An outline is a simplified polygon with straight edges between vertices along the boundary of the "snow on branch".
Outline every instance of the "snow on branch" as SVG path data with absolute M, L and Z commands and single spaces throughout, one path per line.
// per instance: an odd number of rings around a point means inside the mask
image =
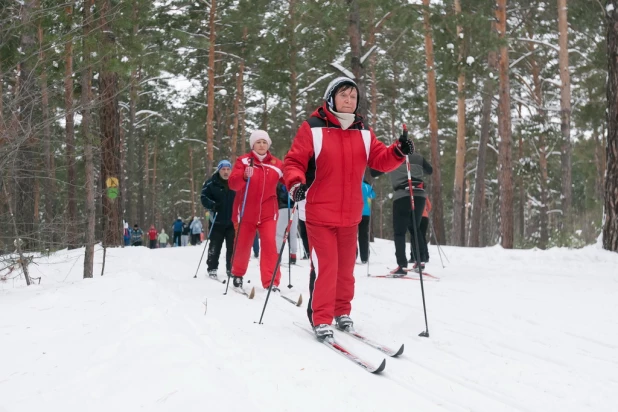
M 377 49 L 377 45 L 373 45 L 361 58 L 360 60 L 360 64 L 363 64 L 365 61 L 371 54 L 373 52 Z
M 155 116 L 159 117 L 168 123 L 173 123 L 164 117 L 159 113 L 155 111 L 147 110 L 141 110 L 136 113 L 136 117 L 142 114 L 148 114 L 148 116 L 136 123 L 136 127 L 142 123 L 147 120 L 151 117 Z
M 353 73 L 347 69 L 343 67 L 340 63 L 336 62 L 331 62 L 330 65 L 332 66 L 343 73 L 343 74 L 351 79 L 355 80 L 356 79 Z
M 560 51 L 559 47 L 553 44 L 546 42 L 538 40 L 526 38 L 517 38 L 517 40 L 522 41 L 530 42 L 538 44 L 544 45 L 553 49 L 556 51 Z
M 306 87 L 302 89 L 298 92 L 299 97 L 300 96 L 304 94 L 312 88 L 318 83 L 327 78 L 333 75 L 333 73 L 329 73 L 321 76 Z

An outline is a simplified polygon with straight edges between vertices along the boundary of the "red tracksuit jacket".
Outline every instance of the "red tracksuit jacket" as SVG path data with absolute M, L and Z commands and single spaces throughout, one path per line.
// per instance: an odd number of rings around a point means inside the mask
M 283 165 L 282 161 L 273 156 L 268 152 L 262 163 L 252 152 L 239 157 L 236 161 L 228 182 L 230 189 L 236 191 L 232 213 L 232 222 L 239 222 L 242 207 L 242 203 L 244 199 L 247 180 L 244 177 L 244 170 L 249 164 L 249 159 L 252 158 L 254 162 L 254 172 L 249 186 L 243 219 L 243 222 L 256 224 L 264 220 L 275 220 L 278 213 L 278 204 L 276 190 L 277 183 L 281 180 L 282 176 Z
M 376 170 L 387 172 L 392 171 L 400 165 L 404 158 L 395 152 L 395 144 L 388 147 L 378 140 L 372 130 L 364 126 L 360 117 L 346 130 L 341 129 L 339 121 L 324 105 L 315 111 L 310 118 L 302 124 L 285 159 L 284 176 L 286 187 L 291 187 L 297 183 L 305 183 L 310 187 L 306 195 L 305 220 L 314 224 L 324 226 L 346 227 L 356 225 L 361 221 L 363 205 L 361 186 L 366 166 Z

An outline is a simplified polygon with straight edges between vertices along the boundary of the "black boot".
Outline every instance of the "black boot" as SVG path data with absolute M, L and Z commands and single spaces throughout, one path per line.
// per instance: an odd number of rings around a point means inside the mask
M 232 277 L 233 281 L 233 286 L 238 288 L 242 288 L 243 284 L 243 278 L 239 276 L 234 276 Z

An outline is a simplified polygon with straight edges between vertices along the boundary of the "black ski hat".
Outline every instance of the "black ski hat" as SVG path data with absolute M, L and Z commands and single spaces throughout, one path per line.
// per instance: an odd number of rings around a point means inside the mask
M 360 94 L 359 89 L 356 83 L 351 79 L 347 77 L 342 76 L 335 79 L 330 82 L 324 94 L 324 98 L 330 110 L 337 111 L 335 105 L 334 98 L 340 88 L 344 86 L 351 86 L 355 88 L 357 92 L 358 96 L 357 103 L 354 113 L 358 110 L 358 106 L 360 99 Z

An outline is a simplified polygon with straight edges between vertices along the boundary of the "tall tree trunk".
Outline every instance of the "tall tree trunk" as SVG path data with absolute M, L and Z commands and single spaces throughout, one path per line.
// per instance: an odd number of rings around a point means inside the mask
M 192 148 L 193 147 L 189 146 L 189 178 L 190 184 L 191 206 L 191 211 L 193 217 L 197 216 L 196 215 L 195 191 L 194 177 L 193 166 L 193 153 Z
M 34 63 L 31 59 L 36 49 L 35 33 L 36 29 L 32 21 L 32 17 L 35 10 L 34 0 L 28 0 L 21 3 L 21 16 L 22 32 L 20 40 L 20 47 L 23 59 L 19 62 L 19 84 L 15 89 L 16 100 L 15 105 L 18 109 L 18 120 L 19 133 L 14 129 L 17 146 L 15 175 L 16 213 L 16 225 L 19 236 L 24 242 L 24 251 L 34 247 L 35 229 L 33 224 L 34 204 L 35 174 L 34 141 L 33 120 L 35 104 Z
M 207 147 L 206 150 L 206 173 L 210 174 L 213 170 L 214 155 L 213 132 L 214 106 L 215 82 L 215 53 L 216 31 L 216 26 L 215 22 L 216 16 L 216 0 L 210 0 L 210 6 L 209 29 L 210 32 L 209 45 L 208 76 L 207 97 L 207 113 L 206 136 Z
M 517 182 L 519 190 L 518 215 L 518 222 L 519 234 L 521 241 L 525 241 L 525 212 L 526 196 L 525 185 L 523 177 L 521 175 L 517 177 Z M 523 133 L 520 132 L 518 142 L 518 159 L 520 160 L 524 158 L 524 154 Z M 520 120 L 522 119 L 521 110 L 519 116 Z
M 268 113 L 268 94 L 266 91 L 264 94 L 264 100 L 262 114 L 262 121 L 261 126 L 260 126 L 262 130 L 267 130 L 268 128 L 268 122 L 269 118 Z
M 244 82 L 241 82 L 241 86 L 240 109 L 240 124 L 239 128 L 240 140 L 240 148 L 239 153 L 244 154 L 246 151 L 246 144 L 247 140 L 245 136 L 246 133 L 245 128 L 246 128 L 245 121 L 245 115 L 244 92 Z
M 67 220 L 67 238 L 68 250 L 73 249 L 78 247 L 77 236 L 77 202 L 76 193 L 77 183 L 76 170 L 75 147 L 74 117 L 73 108 L 73 40 L 71 30 L 73 9 L 71 5 L 67 5 L 65 9 L 68 21 L 68 38 L 65 43 L 65 70 L 64 85 L 65 91 L 64 95 L 66 130 L 65 140 L 66 146 L 65 152 L 67 167 L 67 175 L 68 179 L 67 184 L 68 197 Z
M 607 13 L 607 35 L 608 77 L 607 86 L 608 114 L 608 129 L 607 133 L 605 191 L 603 238 L 603 249 L 618 252 L 618 0 L 607 0 L 607 7 L 613 6 L 614 12 Z
M 594 161 L 595 165 L 598 165 L 597 169 L 597 173 L 595 179 L 595 195 L 596 199 L 602 202 L 604 197 L 603 194 L 605 171 L 605 148 L 603 139 L 604 135 L 604 127 L 599 134 L 596 129 L 594 134 L 595 146 L 595 152 Z
M 248 29 L 246 25 L 243 29 L 243 37 L 242 58 L 239 65 L 239 70 L 236 81 L 236 94 L 234 102 L 234 116 L 232 136 L 230 144 L 230 156 L 232 164 L 235 163 L 238 153 L 238 138 L 240 138 L 242 147 L 241 153 L 244 153 L 244 137 L 241 132 L 239 137 L 239 131 L 242 107 L 242 96 L 245 62 L 244 55 L 245 57 L 245 46 L 248 35 Z
M 142 193 L 143 201 L 141 219 L 140 223 L 144 229 L 145 228 L 149 227 L 151 218 L 148 214 L 147 206 L 149 203 L 147 198 L 150 193 L 149 187 L 150 183 L 150 146 L 149 141 L 147 138 L 144 142 L 144 165 L 142 181 L 143 190 Z
M 568 31 L 567 8 L 567 0 L 557 0 L 558 8 L 559 42 L 559 65 L 561 84 L 561 96 L 560 101 L 561 111 L 561 132 L 562 136 L 561 161 L 562 189 L 562 200 L 563 222 L 567 222 L 567 228 L 571 228 L 571 216 L 570 212 L 572 201 L 572 178 L 571 155 L 570 129 L 571 109 L 571 92 L 568 51 Z
M 364 74 L 364 70 L 361 63 L 362 51 L 362 38 L 360 26 L 360 16 L 358 0 L 346 0 L 349 7 L 349 18 L 348 33 L 350 41 L 351 53 L 351 69 L 355 77 L 355 81 L 359 89 L 359 103 L 357 113 L 366 118 L 367 114 L 368 103 L 366 93 Z
M 45 165 L 45 169 L 47 180 L 43 190 L 45 211 L 44 218 L 48 232 L 46 240 L 47 244 L 51 247 L 55 242 L 54 229 L 53 224 L 55 216 L 54 207 L 54 200 L 56 191 L 55 176 L 54 157 L 52 147 L 52 141 L 51 122 L 49 112 L 49 99 L 47 71 L 42 69 L 40 76 L 41 98 L 41 105 L 43 125 L 43 154 Z M 39 59 L 41 64 L 45 64 L 44 40 L 41 17 L 38 22 Z M 36 0 L 36 10 L 40 10 L 40 0 Z
M 436 80 L 433 50 L 433 42 L 430 24 L 429 0 L 423 0 L 423 9 L 425 40 L 425 46 L 427 74 L 428 105 L 431 142 L 431 161 L 433 168 L 431 190 L 432 216 L 433 226 L 437 240 L 441 244 L 445 244 L 445 233 L 443 215 L 443 204 L 441 196 L 441 180 L 440 157 L 438 129 L 437 103 Z
M 290 142 L 295 136 L 298 128 L 297 111 L 297 95 L 298 91 L 297 82 L 297 49 L 295 33 L 296 26 L 295 9 L 295 0 L 289 0 L 289 23 L 290 37 L 289 41 L 290 47 L 290 54 L 289 58 L 290 70 L 290 117 L 291 123 Z
M 548 182 L 549 184 L 547 153 L 546 132 L 548 121 L 546 111 L 542 109 L 544 105 L 540 69 L 533 53 L 530 57 L 530 63 L 532 72 L 534 89 L 534 99 L 535 103 L 539 109 L 538 115 L 542 126 L 542 131 L 538 136 L 538 144 L 537 149 L 539 157 L 539 166 L 540 172 L 539 183 L 541 202 L 541 206 L 539 212 L 539 224 L 540 236 L 538 246 L 541 249 L 545 249 L 549 240 L 548 229 L 548 209 L 549 203 Z M 529 38 L 533 38 L 532 26 L 528 25 Z M 528 46 L 531 53 L 534 49 L 534 45 L 530 42 Z
M 124 186 L 123 197 L 126 213 L 125 215 L 129 222 L 136 222 L 136 209 L 134 191 L 135 184 L 137 180 L 137 171 L 135 170 L 136 142 L 136 134 L 135 130 L 137 109 L 139 94 L 139 80 L 141 76 L 141 68 L 134 66 L 130 74 L 129 109 L 129 117 L 128 132 L 126 138 L 127 155 L 123 163 L 123 170 L 127 170 L 123 180 Z M 133 0 L 132 9 L 132 16 L 133 24 L 131 38 L 133 44 L 137 43 L 137 36 L 139 32 L 138 7 L 138 0 Z
M 489 140 L 492 106 L 494 95 L 494 82 L 493 77 L 485 79 L 483 94 L 483 102 L 481 112 L 481 131 L 477 157 L 477 163 L 474 187 L 474 193 L 470 230 L 469 246 L 474 247 L 481 247 L 482 219 L 485 191 L 485 175 L 486 165 L 487 147 Z M 491 72 L 495 71 L 496 65 L 496 55 L 495 51 L 491 50 L 488 56 L 488 66 Z M 495 24 L 492 23 L 492 32 L 495 28 Z
M 81 96 L 82 116 L 81 127 L 84 140 L 85 174 L 85 189 L 86 201 L 85 206 L 86 220 L 85 237 L 84 278 L 93 278 L 95 234 L 96 213 L 95 206 L 95 189 L 94 158 L 93 154 L 94 138 L 90 130 L 91 116 L 90 110 L 92 99 L 91 93 L 92 69 L 90 63 L 91 43 L 90 34 L 92 23 L 92 18 L 91 9 L 94 4 L 94 0 L 85 0 L 83 10 L 83 66 L 81 78 Z
M 465 176 L 466 130 L 466 121 L 465 114 L 466 109 L 465 96 L 465 73 L 463 63 L 465 51 L 464 40 L 461 38 L 462 30 L 461 22 L 457 24 L 457 36 L 459 44 L 458 69 L 459 69 L 458 82 L 457 123 L 457 139 L 456 152 L 455 175 L 453 194 L 452 237 L 452 244 L 456 246 L 465 246 L 465 241 L 464 230 L 465 226 L 464 217 L 464 180 Z M 454 4 L 456 16 L 461 20 L 461 9 L 460 0 L 455 0 Z
M 125 158 L 126 169 L 126 175 L 124 180 L 125 184 L 126 198 L 125 202 L 126 206 L 126 213 L 127 219 L 131 222 L 136 222 L 136 212 L 134 190 L 137 173 L 135 169 L 136 147 L 137 136 L 135 130 L 137 106 L 138 94 L 138 70 L 134 69 L 131 73 L 130 78 L 130 87 L 129 118 L 128 131 L 126 139 L 127 155 Z
M 122 225 L 120 209 L 120 200 L 118 196 L 119 178 L 121 172 L 120 157 L 119 108 L 118 104 L 119 78 L 118 73 L 113 70 L 113 60 L 115 45 L 115 36 L 111 24 L 108 20 L 111 13 L 111 0 L 98 0 L 100 15 L 100 20 L 99 24 L 102 38 L 101 44 L 103 48 L 101 72 L 99 78 L 101 104 L 100 115 L 100 126 L 102 138 L 102 150 L 101 159 L 102 165 L 101 176 L 106 192 L 103 196 L 103 243 L 105 247 L 122 245 Z
M 139 223 L 140 227 L 145 227 L 145 193 L 144 176 L 147 176 L 147 155 L 148 151 L 147 140 L 147 133 L 148 127 L 146 127 L 145 135 L 141 134 L 140 145 L 141 143 L 140 150 L 138 157 L 138 174 L 136 179 L 138 179 L 139 185 L 137 192 L 137 219 L 135 223 Z
M 156 200 L 156 176 L 157 170 L 158 140 L 158 135 L 155 135 L 154 147 L 153 162 L 153 168 L 151 190 L 151 208 L 150 215 L 152 220 L 156 225 L 159 222 L 155 222 Z
M 500 80 L 499 94 L 500 98 L 499 103 L 499 128 L 500 134 L 499 157 L 500 214 L 501 224 L 501 243 L 502 247 L 509 249 L 513 248 L 513 187 L 512 158 L 510 93 L 509 76 L 509 64 L 508 47 L 504 43 L 500 48 L 499 64 Z M 498 32 L 501 39 L 506 40 L 507 19 L 506 10 L 506 0 L 497 0 L 496 16 Z

